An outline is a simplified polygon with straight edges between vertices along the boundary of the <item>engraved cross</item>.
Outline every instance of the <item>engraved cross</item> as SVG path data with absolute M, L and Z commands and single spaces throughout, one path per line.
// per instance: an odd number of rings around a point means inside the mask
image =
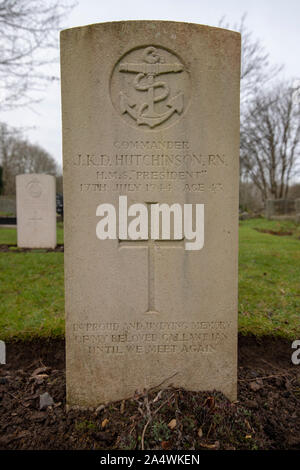
M 37 221 L 38 220 L 42 220 L 42 217 L 40 217 L 36 216 L 36 212 L 33 216 L 34 217 L 29 218 L 29 220 Z
M 42 220 L 44 219 L 40 216 L 36 214 L 38 214 L 38 211 L 36 210 L 34 210 L 32 217 L 31 217 L 28 219 L 35 222 L 37 221 Z
M 174 248 L 176 249 L 184 247 L 184 238 L 177 240 L 173 240 L 151 239 L 151 205 L 156 203 L 152 202 L 153 203 L 147 203 L 148 211 L 148 240 L 118 240 L 120 249 L 127 248 L 133 249 L 137 247 L 142 247 L 147 248 L 148 252 L 148 262 L 147 260 L 148 268 L 148 308 L 145 314 L 160 314 L 156 308 L 155 297 L 155 254 L 157 248 Z

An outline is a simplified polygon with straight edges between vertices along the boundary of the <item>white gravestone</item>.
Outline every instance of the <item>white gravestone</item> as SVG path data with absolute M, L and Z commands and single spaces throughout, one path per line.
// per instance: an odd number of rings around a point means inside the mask
M 17 223 L 17 238 L 19 247 L 28 248 L 55 248 L 56 244 L 56 181 L 54 176 L 43 174 L 25 174 L 16 176 Z

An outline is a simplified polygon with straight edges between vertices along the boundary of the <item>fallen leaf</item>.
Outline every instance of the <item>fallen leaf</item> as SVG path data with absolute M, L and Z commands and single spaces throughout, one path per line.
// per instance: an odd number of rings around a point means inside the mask
M 251 431 L 251 427 L 249 422 L 246 418 L 245 421 L 245 422 L 249 430 L 250 429 Z
M 35 380 L 38 385 L 42 384 L 45 381 L 43 380 L 50 377 L 46 374 L 40 374 L 38 375 L 37 375 L 33 377 L 32 376 L 32 380 Z
M 209 444 L 201 442 L 200 445 L 201 447 L 213 450 L 218 450 L 220 448 L 220 444 L 219 441 L 215 441 L 215 443 L 213 444 Z
M 252 426 L 250 424 L 248 420 L 246 419 L 245 418 L 245 422 L 249 430 L 252 434 L 255 434 L 256 433 Z
M 176 419 L 172 419 L 169 423 L 168 425 L 169 429 L 173 430 L 175 428 L 177 423 L 176 424 Z
M 102 422 L 101 425 L 102 429 L 104 429 L 107 425 L 109 421 L 106 417 Z
M 45 371 L 49 371 L 50 367 L 46 367 L 47 366 L 43 367 L 40 367 L 36 369 L 32 372 L 31 376 L 34 377 L 38 375 L 47 372 Z
M 162 449 L 166 450 L 170 450 L 172 446 L 170 442 L 168 441 L 162 441 L 161 445 Z

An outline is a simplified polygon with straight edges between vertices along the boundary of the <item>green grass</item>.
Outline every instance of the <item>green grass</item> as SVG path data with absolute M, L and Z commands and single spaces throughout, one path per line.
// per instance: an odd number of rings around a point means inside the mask
M 15 228 L 0 228 L 0 244 L 2 244 L 15 245 L 17 242 L 17 233 Z
M 16 228 L 4 228 L 0 227 L 0 244 L 14 245 L 17 244 L 17 233 Z M 60 222 L 57 225 L 57 243 L 62 245 L 64 241 L 63 236 L 63 224 L 64 223 Z
M 63 253 L 52 252 L 48 253 L 0 253 L 0 260 L 0 335 L 1 339 L 38 337 L 59 336 L 64 335 L 64 300 L 63 277 Z
M 239 329 L 242 334 L 253 334 L 257 336 L 270 335 L 294 339 L 300 336 L 300 226 L 290 221 L 268 221 L 263 218 L 240 222 L 239 292 Z M 54 253 L 32 252 L 30 253 L 0 253 L 0 338 L 6 340 L 14 338 L 55 337 L 64 335 L 63 253 Z M 0 231 L 0 244 L 16 244 L 16 229 L 2 229 Z M 272 230 L 276 232 L 292 232 L 291 236 L 277 236 L 255 230 Z M 63 231 L 62 224 L 58 224 L 58 243 L 63 243 Z
M 10 212 L 0 211 L 0 216 L 7 217 L 12 216 L 12 217 L 16 215 L 12 212 Z
M 257 336 L 268 335 L 280 336 L 292 339 L 298 338 L 300 330 L 300 227 L 293 222 L 288 221 L 280 222 L 261 219 L 254 219 L 240 223 L 239 262 L 239 329 L 242 334 L 253 334 Z M 292 236 L 279 236 L 258 232 L 256 229 L 271 230 L 277 232 L 292 232 Z
M 252 219 L 245 221 L 240 222 L 240 227 L 247 227 L 258 231 L 263 230 L 268 230 L 278 232 L 292 232 L 292 236 L 287 236 L 287 239 L 293 238 L 294 239 L 300 240 L 300 225 L 292 221 L 285 220 L 280 221 L 270 220 L 263 218 L 258 218 L 256 219 Z M 280 244 L 280 239 L 279 242 Z

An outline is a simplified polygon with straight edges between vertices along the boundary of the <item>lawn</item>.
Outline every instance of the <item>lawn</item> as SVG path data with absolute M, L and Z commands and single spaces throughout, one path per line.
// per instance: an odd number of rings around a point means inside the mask
M 244 334 L 284 336 L 291 339 L 295 339 L 300 336 L 300 226 L 292 222 L 284 222 L 270 221 L 263 219 L 253 219 L 240 223 L 239 240 L 239 331 Z M 291 232 L 291 235 L 282 236 L 260 232 L 256 229 L 284 233 Z
M 294 339 L 300 335 L 300 226 L 292 222 L 279 222 L 262 219 L 252 219 L 252 220 L 240 222 L 239 290 L 239 329 L 242 334 L 253 334 L 258 336 L 273 335 Z M 38 336 L 48 337 L 61 336 L 64 332 L 63 253 L 50 252 L 46 253 L 38 250 L 30 253 L 0 253 L 0 339 L 7 340 L 11 338 L 26 338 Z M 0 244 L 16 244 L 16 230 L 0 228 Z M 58 243 L 63 243 L 63 230 L 61 224 L 58 224 Z M 277 236 L 278 232 L 286 235 Z M 265 233 L 272 230 L 273 234 Z
M 0 226 L 0 244 L 4 244 L 13 245 L 17 244 L 17 233 L 16 228 L 1 228 Z M 57 243 L 59 244 L 63 244 L 64 240 L 63 235 L 63 224 L 64 223 L 60 222 L 57 225 Z

